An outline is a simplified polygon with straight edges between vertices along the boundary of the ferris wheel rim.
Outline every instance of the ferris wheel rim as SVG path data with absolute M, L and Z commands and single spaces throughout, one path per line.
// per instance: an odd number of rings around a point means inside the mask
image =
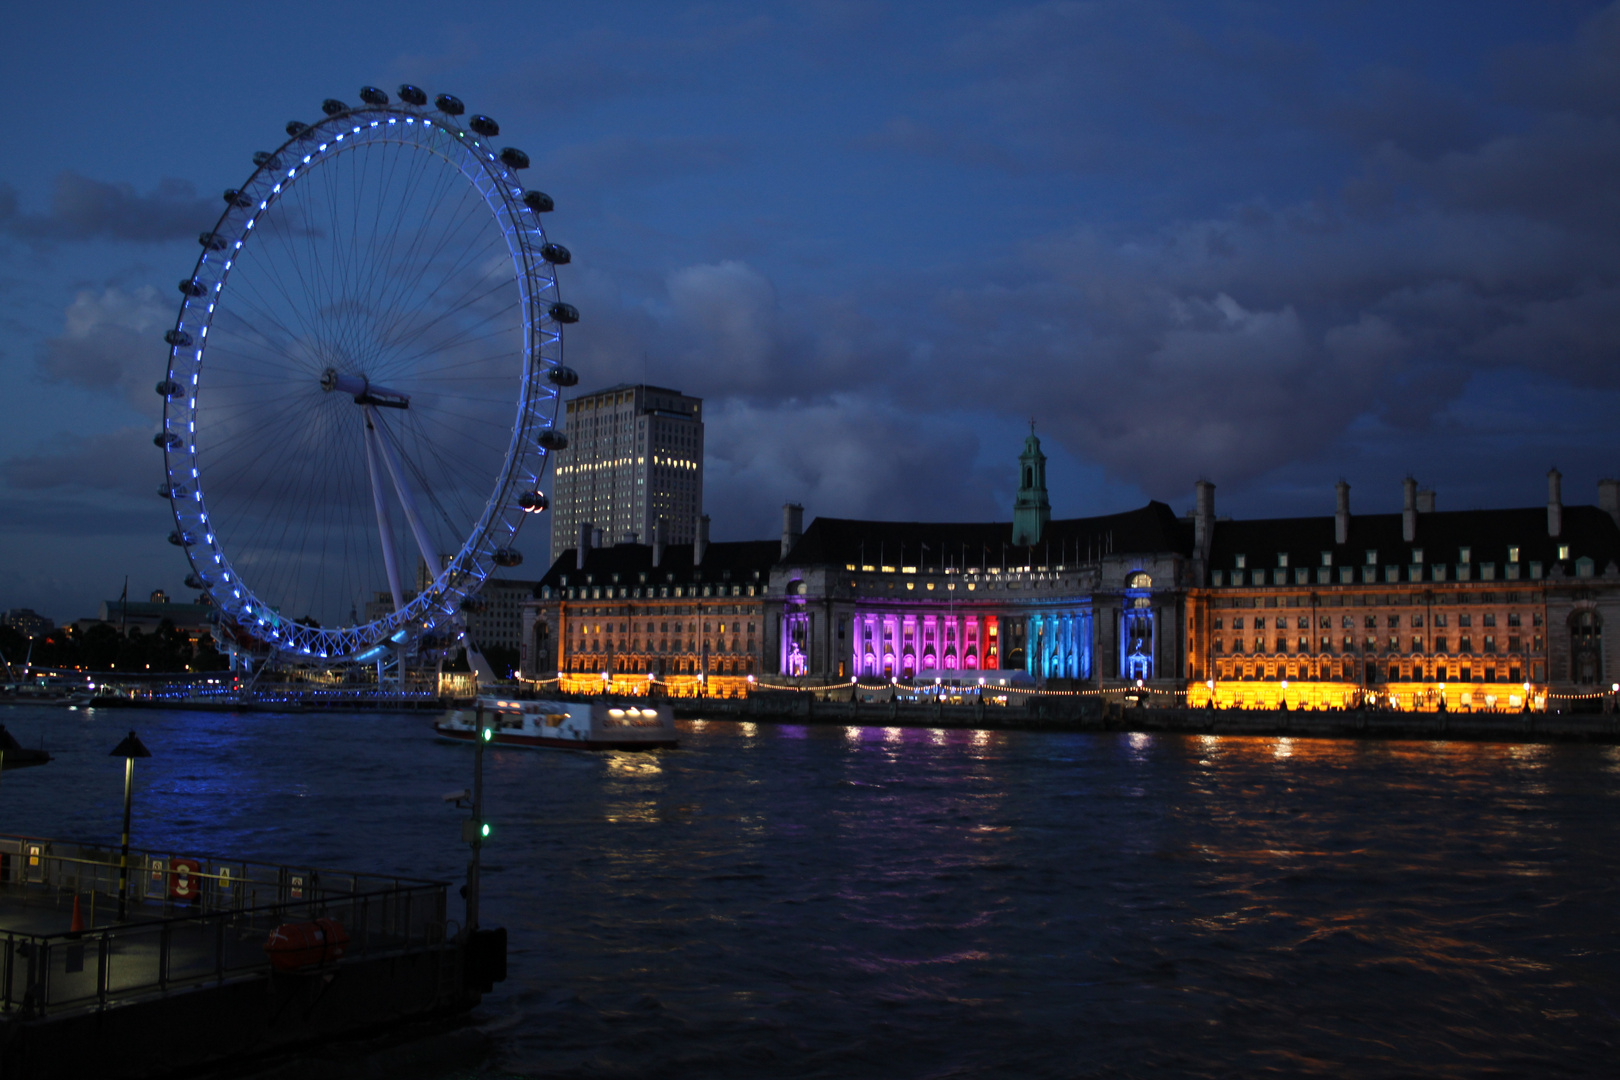
M 170 537 L 185 553 L 194 574 L 218 610 L 267 650 L 305 660 L 331 663 L 368 660 L 457 620 L 463 603 L 500 564 L 497 557 L 514 539 L 528 509 L 517 501 L 538 485 L 551 458 L 561 379 L 544 377 L 562 367 L 562 327 L 575 313 L 560 300 L 555 264 L 541 254 L 548 246 L 539 215 L 551 200 L 524 190 L 515 173 L 528 162 L 523 152 L 492 147 L 486 134 L 465 130 L 455 114 L 369 101 L 363 106 L 332 111 L 318 123 L 302 126 L 274 151 L 255 155 L 255 169 L 241 189 L 233 189 L 214 228 L 198 237 L 202 249 L 189 279 L 181 283 L 182 300 L 175 324 L 165 337 L 170 346 L 166 378 L 158 387 L 164 398 L 164 424 L 157 438 L 165 457 L 165 487 L 176 527 Z M 482 513 L 432 583 L 394 612 L 347 626 L 325 628 L 290 619 L 262 600 L 233 568 L 228 551 L 211 526 L 206 495 L 207 465 L 197 450 L 198 386 L 206 366 L 208 333 L 234 265 L 261 217 L 313 169 L 375 142 L 399 142 L 436 154 L 475 188 L 501 230 L 518 290 L 523 331 L 522 371 L 510 439 Z

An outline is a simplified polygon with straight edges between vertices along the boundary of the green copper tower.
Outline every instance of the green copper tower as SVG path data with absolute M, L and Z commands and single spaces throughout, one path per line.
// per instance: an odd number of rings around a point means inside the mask
M 1034 433 L 1033 421 L 1020 460 L 1021 483 L 1014 503 L 1012 538 L 1013 545 L 1033 545 L 1039 542 L 1051 515 L 1045 476 L 1046 457 L 1040 448 L 1040 442 Z

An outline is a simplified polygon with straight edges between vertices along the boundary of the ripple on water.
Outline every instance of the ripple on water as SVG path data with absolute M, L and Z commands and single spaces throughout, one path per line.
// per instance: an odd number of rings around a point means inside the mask
M 511 931 L 511 976 L 474 1017 L 483 1041 L 403 1058 L 399 1074 L 444 1080 L 487 1068 L 498 1075 L 573 1077 L 1335 1076 L 1609 1075 L 1620 1030 L 1620 958 L 1611 927 L 1620 903 L 1620 757 L 1614 749 L 1188 736 L 1044 735 L 755 725 L 686 723 L 681 751 L 642 756 L 490 752 L 486 779 L 494 827 L 483 911 Z M 108 838 L 118 827 L 123 767 L 106 752 L 132 724 L 155 754 L 137 765 L 136 842 L 159 847 L 451 878 L 464 870 L 458 817 L 440 797 L 469 783 L 469 749 L 434 743 L 423 718 L 77 712 L 9 708 L 3 720 L 25 745 L 48 744 L 59 757 L 49 767 L 5 774 L 0 796 L 11 831 Z M 307 1055 L 298 1068 L 342 1074 L 340 1052 Z

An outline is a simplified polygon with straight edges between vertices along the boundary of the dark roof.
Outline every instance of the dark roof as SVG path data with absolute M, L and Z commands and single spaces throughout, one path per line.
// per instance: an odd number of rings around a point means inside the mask
M 1172 552 L 1191 554 L 1192 524 L 1177 517 L 1166 504 L 1154 501 L 1139 509 L 1113 515 L 1050 521 L 1043 530 L 1041 543 L 1029 548 L 1011 546 L 1011 522 L 967 523 L 890 522 L 816 517 L 784 562 L 800 566 L 857 564 L 981 566 L 1001 564 L 1004 549 L 1009 560 L 1023 550 L 1042 563 L 1091 561 L 1102 554 L 1142 554 Z
M 1590 556 L 1600 573 L 1612 559 L 1620 562 L 1620 526 L 1602 509 L 1592 506 L 1564 506 L 1560 538 L 1549 537 L 1546 507 L 1419 513 L 1414 541 L 1404 541 L 1402 514 L 1352 515 L 1345 545 L 1336 545 L 1334 516 L 1216 522 L 1213 534 L 1210 561 L 1211 569 L 1233 569 L 1237 554 L 1245 554 L 1249 568 L 1274 568 L 1279 553 L 1287 553 L 1290 567 L 1318 566 L 1322 552 L 1332 552 L 1334 565 L 1362 565 L 1368 550 L 1376 550 L 1379 565 L 1407 565 L 1413 547 L 1422 548 L 1425 563 L 1458 563 L 1460 547 L 1470 547 L 1470 562 L 1506 564 L 1509 546 L 1518 546 L 1520 562 L 1557 563 L 1557 546 L 1568 544 L 1571 560 Z
M 647 384 L 618 383 L 613 385 L 589 392 L 573 395 L 573 400 L 577 400 L 620 391 L 640 389 L 656 393 L 664 393 L 682 397 L 688 397 L 681 390 Z
M 715 542 L 708 544 L 701 567 L 693 564 L 694 544 L 666 545 L 658 568 L 652 566 L 652 546 L 643 544 L 623 544 L 587 550 L 584 569 L 576 569 L 576 549 L 566 549 L 555 561 L 536 587 L 536 596 L 542 586 L 561 587 L 565 576 L 571 585 L 586 584 L 587 575 L 596 584 L 641 584 L 639 574 L 646 572 L 648 584 L 724 581 L 753 582 L 756 570 L 762 583 L 766 580 L 780 553 L 780 541 L 756 541 Z M 620 575 L 616 583 L 613 574 Z

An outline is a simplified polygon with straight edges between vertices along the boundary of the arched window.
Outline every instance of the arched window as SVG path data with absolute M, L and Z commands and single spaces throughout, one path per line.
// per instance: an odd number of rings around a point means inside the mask
M 1128 575 L 1125 582 L 1126 588 L 1135 589 L 1144 589 L 1151 588 L 1153 583 L 1150 575 L 1142 571 L 1137 571 Z

